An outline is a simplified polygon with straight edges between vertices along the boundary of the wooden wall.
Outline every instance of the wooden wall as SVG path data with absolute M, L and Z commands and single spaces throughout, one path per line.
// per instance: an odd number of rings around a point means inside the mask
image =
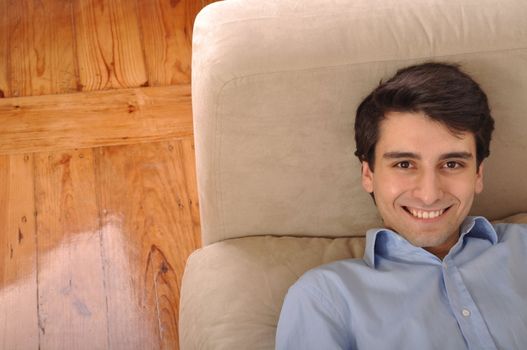
M 0 349 L 178 349 L 177 327 L 179 288 L 186 257 L 200 245 L 198 203 L 196 189 L 190 95 L 191 38 L 193 21 L 200 9 L 212 1 L 198 0 L 0 0 Z

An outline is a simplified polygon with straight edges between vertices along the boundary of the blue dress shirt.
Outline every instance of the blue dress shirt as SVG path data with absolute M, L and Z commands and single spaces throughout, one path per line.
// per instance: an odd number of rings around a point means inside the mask
M 308 271 L 288 291 L 279 320 L 276 341 L 276 349 L 314 349 L 321 350 L 346 349 L 527 349 L 527 224 L 498 224 L 493 227 L 484 217 L 468 217 L 461 226 L 460 237 L 443 261 L 425 250 L 414 246 L 394 232 L 386 229 L 368 230 L 364 258 L 342 260 Z

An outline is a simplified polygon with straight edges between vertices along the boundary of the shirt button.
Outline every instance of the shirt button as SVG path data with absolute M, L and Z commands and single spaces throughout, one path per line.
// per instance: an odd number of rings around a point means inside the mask
M 469 317 L 471 314 L 471 313 L 468 309 L 464 308 L 462 311 L 462 315 L 465 317 Z
M 448 268 L 448 264 L 445 262 L 443 262 L 443 266 L 445 270 L 446 269 Z

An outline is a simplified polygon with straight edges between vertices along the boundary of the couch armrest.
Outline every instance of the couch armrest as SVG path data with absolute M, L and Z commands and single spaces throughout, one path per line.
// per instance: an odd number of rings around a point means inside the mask
M 179 324 L 181 349 L 274 349 L 276 326 L 285 294 L 290 286 L 306 271 L 314 267 L 340 259 L 362 257 L 364 248 L 364 237 L 329 239 L 331 238 L 303 238 L 263 236 L 234 239 L 212 244 L 193 253 L 188 260 L 182 283 Z

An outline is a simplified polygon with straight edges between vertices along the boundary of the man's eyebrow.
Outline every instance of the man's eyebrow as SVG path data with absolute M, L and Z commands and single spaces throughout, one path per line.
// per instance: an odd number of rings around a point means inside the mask
M 413 159 L 421 159 L 421 156 L 415 153 L 411 152 L 401 152 L 395 151 L 393 152 L 388 152 L 384 153 L 382 157 L 385 159 L 398 159 L 402 158 Z
M 414 159 L 419 160 L 422 158 L 419 154 L 411 152 L 405 152 L 395 151 L 393 152 L 388 152 L 384 153 L 382 157 L 385 159 Z M 439 159 L 441 160 L 452 159 L 463 159 L 467 160 L 473 158 L 473 154 L 469 152 L 461 151 L 459 152 L 451 152 L 441 155 Z
M 469 152 L 451 152 L 445 154 L 440 157 L 440 160 L 450 159 L 454 158 L 455 159 L 463 159 L 467 160 L 473 158 L 473 154 Z

